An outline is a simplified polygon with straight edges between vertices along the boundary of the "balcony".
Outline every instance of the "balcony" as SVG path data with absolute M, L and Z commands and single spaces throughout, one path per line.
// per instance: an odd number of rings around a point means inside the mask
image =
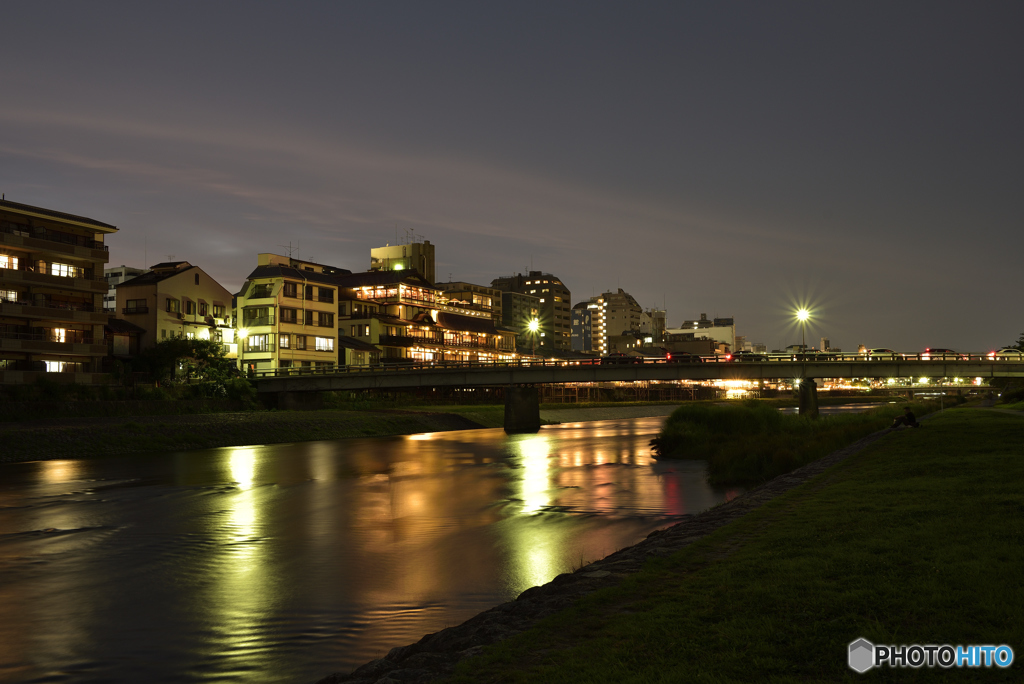
M 122 308 L 122 315 L 133 315 L 148 314 L 149 310 L 149 306 L 137 306 L 135 307 L 126 307 Z
M 315 297 L 315 301 L 326 303 L 334 303 L 334 298 L 333 293 L 328 295 L 324 295 L 320 294 Z
M 25 267 L 19 267 L 18 269 L 0 268 L 0 281 L 4 281 L 16 283 L 28 283 L 46 285 L 57 288 L 102 293 L 109 291 L 109 286 L 104 278 L 95 278 L 89 270 L 81 275 L 65 276 L 37 272 Z
M 264 316 L 242 319 L 242 327 L 248 328 L 260 326 L 266 326 L 275 325 L 275 315 L 267 315 L 269 316 Z
M 11 316 L 68 321 L 97 324 L 106 323 L 109 316 L 108 312 L 96 310 L 93 305 L 86 303 L 69 302 L 49 300 L 43 300 L 10 302 L 5 300 L 0 300 L 0 314 Z
M 107 246 L 100 242 L 81 236 L 40 229 L 36 229 L 7 222 L 0 222 L 0 243 L 27 248 L 42 252 L 57 252 L 106 263 L 109 259 Z

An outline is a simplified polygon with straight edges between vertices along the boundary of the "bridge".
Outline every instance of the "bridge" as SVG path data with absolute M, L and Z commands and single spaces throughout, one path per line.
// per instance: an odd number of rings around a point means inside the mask
M 962 354 L 940 359 L 923 355 L 893 354 L 881 359 L 857 354 L 761 354 L 749 360 L 726 360 L 726 356 L 692 357 L 682 362 L 634 357 L 610 360 L 521 360 L 505 363 L 427 363 L 407 365 L 292 368 L 256 373 L 258 393 L 275 395 L 286 403 L 302 394 L 329 391 L 377 390 L 452 387 L 506 387 L 505 428 L 507 432 L 535 432 L 540 426 L 537 384 L 665 381 L 748 380 L 800 379 L 800 414 L 817 416 L 817 378 L 965 378 L 1024 377 L 1024 360 Z

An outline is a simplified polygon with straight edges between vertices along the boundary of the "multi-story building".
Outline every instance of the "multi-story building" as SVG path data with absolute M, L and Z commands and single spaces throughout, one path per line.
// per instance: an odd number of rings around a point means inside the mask
M 238 352 L 239 365 L 243 370 L 256 371 L 335 365 L 339 362 L 338 329 L 338 277 L 350 274 L 349 270 L 262 252 L 258 257 L 258 266 L 248 277 L 240 292 L 236 296 L 236 328 L 240 340 Z
M 118 230 L 114 226 L 84 217 L 0 199 L 0 383 L 13 384 L 32 382 L 41 372 L 62 373 L 58 378 L 65 382 L 97 383 L 106 381 L 100 370 L 108 348 L 104 340 L 104 325 L 110 317 L 102 311 L 102 298 L 108 287 L 101 274 L 109 256 L 104 238 Z
M 122 265 L 121 266 L 108 268 L 104 269 L 104 277 L 108 284 L 109 289 L 103 298 L 103 310 L 114 316 L 117 310 L 116 301 L 116 286 L 122 283 L 146 272 L 146 269 L 133 268 Z
M 212 340 L 228 345 L 225 350 L 230 357 L 233 350 L 231 346 L 235 342 L 231 316 L 232 294 L 200 268 L 185 261 L 157 263 L 147 272 L 129 279 L 116 287 L 117 318 L 125 320 L 144 330 L 139 339 L 140 350 L 151 348 L 161 341 L 178 337 Z
M 640 331 L 643 310 L 632 296 L 620 288 L 615 292 L 607 292 L 591 298 L 588 305 L 592 313 L 592 350 L 596 353 L 603 355 L 612 352 L 608 337 L 617 336 Z
M 539 338 L 540 330 L 533 331 L 529 328 L 532 320 L 539 320 L 540 312 L 540 298 L 535 295 L 523 294 L 516 292 L 501 292 L 502 310 L 502 327 L 515 332 L 516 336 L 516 349 L 521 353 L 529 353 Z
M 439 361 L 501 361 L 514 359 L 515 334 L 495 326 L 491 311 L 479 305 L 464 305 L 461 300 L 454 300 L 415 271 L 373 271 L 340 277 L 337 282 L 347 290 L 339 307 L 340 330 L 354 339 L 381 348 L 383 363 Z
M 475 309 L 490 312 L 492 320 L 496 325 L 502 325 L 502 292 L 495 288 L 460 281 L 438 284 L 443 291 L 443 296 L 447 298 L 452 305 L 468 309 Z
M 566 351 L 571 350 L 571 333 L 570 292 L 556 276 L 538 271 L 529 271 L 527 275 L 518 274 L 493 280 L 491 286 L 504 292 L 514 292 L 536 296 L 539 300 L 538 322 L 539 326 L 536 348 L 539 352 Z
M 708 319 L 707 315 L 702 313 L 699 320 L 685 320 L 679 328 L 666 330 L 666 335 L 671 335 L 678 339 L 684 339 L 688 336 L 690 340 L 709 339 L 728 345 L 729 350 L 736 349 L 735 323 L 733 317 Z
M 389 245 L 371 249 L 371 271 L 397 271 L 406 270 L 415 271 L 432 284 L 436 282 L 435 273 L 435 247 L 427 240 L 420 242 L 412 240 L 406 244 Z
M 592 323 L 592 310 L 590 302 L 579 302 L 571 308 L 571 347 L 573 351 L 584 352 L 591 352 L 593 348 Z

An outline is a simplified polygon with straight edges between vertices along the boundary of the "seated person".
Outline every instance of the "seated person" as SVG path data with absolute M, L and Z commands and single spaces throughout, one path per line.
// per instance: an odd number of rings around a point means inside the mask
M 917 422 L 914 414 L 909 407 L 904 407 L 904 415 L 896 417 L 890 429 L 894 429 L 902 425 L 906 425 L 915 428 L 920 427 L 920 423 Z

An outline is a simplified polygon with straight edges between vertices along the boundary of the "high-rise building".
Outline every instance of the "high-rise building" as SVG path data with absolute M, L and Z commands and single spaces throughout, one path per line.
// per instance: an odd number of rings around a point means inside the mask
M 618 336 L 640 331 L 643 310 L 631 295 L 620 288 L 615 292 L 607 292 L 591 298 L 588 305 L 592 315 L 591 331 L 592 335 L 592 350 L 596 353 L 604 355 L 610 352 L 609 337 Z
M 530 270 L 527 275 L 518 274 L 493 280 L 491 286 L 504 292 L 511 292 L 535 296 L 539 299 L 538 324 L 536 347 L 537 352 L 566 351 L 571 350 L 571 335 L 570 292 L 559 278 L 551 274 Z M 522 334 L 520 338 L 522 345 Z
M 104 325 L 110 317 L 103 310 L 103 294 L 109 290 L 102 271 L 109 258 L 105 238 L 118 230 L 115 226 L 84 217 L 0 199 L 0 384 L 18 384 L 32 382 L 42 373 L 55 373 L 54 378 L 66 382 L 87 383 L 100 382 L 102 362 L 108 351 L 104 338 Z
M 579 302 L 571 308 L 571 351 L 586 352 L 591 352 L 593 348 L 592 323 L 592 302 Z
M 428 239 L 421 242 L 411 241 L 406 244 L 389 245 L 371 249 L 371 262 L 370 271 L 394 271 L 407 270 L 417 272 L 431 284 L 436 283 L 435 272 L 435 247 Z

